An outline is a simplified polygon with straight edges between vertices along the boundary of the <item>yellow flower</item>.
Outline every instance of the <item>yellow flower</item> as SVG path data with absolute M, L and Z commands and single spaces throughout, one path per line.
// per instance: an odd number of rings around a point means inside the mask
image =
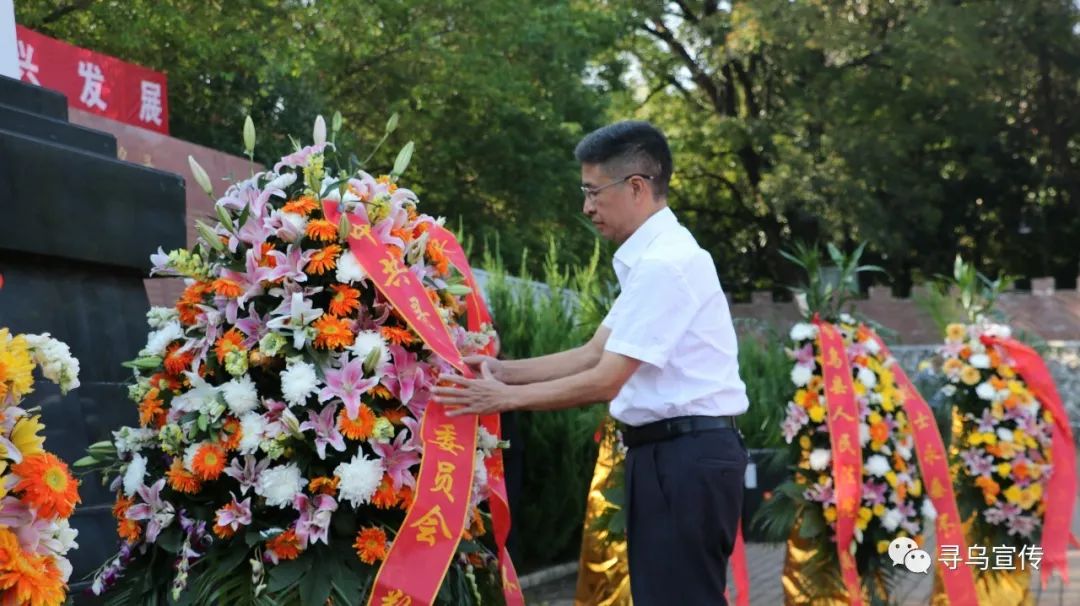
M 874 515 L 878 517 L 883 516 L 886 510 L 885 506 L 880 503 L 874 505 L 872 510 Z
M 800 447 L 804 450 L 809 450 L 812 444 L 811 440 L 808 436 L 804 435 L 799 438 L 799 443 Z
M 981 375 L 978 369 L 966 364 L 960 374 L 961 381 L 968 386 L 973 386 L 979 383 L 981 379 Z
M 886 553 L 890 544 L 890 541 L 885 540 L 879 540 L 876 545 L 878 554 L 882 554 Z
M 835 522 L 837 516 L 837 512 L 835 507 L 831 506 L 826 506 L 824 509 L 823 514 L 826 521 L 830 523 Z
M 887 412 L 891 412 L 895 411 L 894 396 L 895 391 L 891 389 L 887 390 L 882 390 L 880 394 L 882 399 L 880 404 L 883 410 Z
M 881 422 L 882 418 L 880 414 L 876 412 L 871 412 L 868 417 L 867 422 L 870 426 Z
M 1002 420 L 1004 416 L 1004 406 L 1000 402 L 992 404 L 991 409 L 991 414 L 994 419 L 998 420 Z
M 859 509 L 858 514 L 858 520 L 861 522 L 868 522 L 872 519 L 873 515 L 872 510 L 869 508 L 864 506 Z
M 32 391 L 33 380 L 32 373 L 34 365 L 25 338 L 21 335 L 11 337 L 7 328 L 0 329 L 0 403 L 10 398 L 17 402 L 24 395 Z
M 1010 463 L 1006 462 L 1002 462 L 996 466 L 996 471 L 1000 476 L 1004 477 L 1008 477 L 1012 467 Z
M 1007 384 L 1008 389 L 1011 393 L 1019 395 L 1024 394 L 1026 391 L 1024 384 L 1019 381 L 1014 380 L 1010 380 Z
M 894 471 L 890 470 L 884 476 L 888 484 L 893 488 L 895 488 L 897 484 L 897 476 Z
M 913 497 L 917 497 L 921 496 L 923 487 L 920 479 L 914 479 L 911 483 L 909 488 L 909 492 Z
M 46 427 L 40 422 L 40 417 L 36 415 L 34 416 L 23 416 L 16 422 L 11 435 L 11 440 L 14 445 L 20 452 L 22 457 L 25 457 L 43 452 L 44 437 L 38 434 Z
M 1032 483 L 1028 488 L 1028 490 L 1032 496 L 1036 501 L 1041 500 L 1043 496 L 1043 488 L 1042 484 L 1038 483 Z
M 7 496 L 6 482 L 2 481 L 3 478 L 8 466 L 7 462 L 3 460 L 0 460 L 0 500 Z
M 1024 509 L 1031 509 L 1039 502 L 1041 494 L 1037 496 L 1034 491 L 1030 488 L 1022 490 L 1018 503 Z
M 854 381 L 854 390 L 857 396 L 861 396 L 866 395 L 867 387 L 860 381 Z
M 1007 489 L 1003 491 L 1003 495 L 1009 503 L 1017 504 L 1023 496 L 1022 493 L 1023 491 L 1018 486 L 1014 484 Z
M 808 410 L 808 415 L 811 420 L 816 423 L 820 423 L 824 420 L 825 416 L 825 409 L 821 406 L 816 404 Z
M 948 341 L 955 342 L 962 342 L 966 335 L 966 328 L 963 324 L 953 323 L 947 326 L 946 331 L 946 337 Z

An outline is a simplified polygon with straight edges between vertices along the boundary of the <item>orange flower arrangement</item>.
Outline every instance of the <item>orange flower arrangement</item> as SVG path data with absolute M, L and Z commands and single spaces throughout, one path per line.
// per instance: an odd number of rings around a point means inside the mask
M 359 299 L 360 291 L 345 284 L 336 284 L 330 287 L 334 293 L 328 307 L 330 313 L 336 316 L 343 317 L 351 314 L 359 309 L 360 305 Z
M 295 200 L 286 203 L 282 209 L 284 212 L 297 214 L 306 216 L 315 210 L 319 208 L 319 204 L 315 197 L 308 195 L 304 195 Z
M 368 564 L 373 564 L 386 558 L 387 552 L 387 538 L 385 532 L 381 529 L 374 527 L 365 527 L 358 534 L 354 546 L 361 561 Z
M 306 235 L 313 240 L 328 242 L 335 240 L 338 235 L 338 229 L 336 225 L 326 219 L 311 220 L 307 225 L 306 230 Z
M 272 556 L 278 560 L 291 560 L 296 559 L 299 555 L 301 550 L 299 541 L 294 530 L 290 529 L 269 540 L 266 545 L 269 552 Z
M 401 346 L 412 344 L 414 339 L 409 329 L 405 328 L 388 326 L 383 326 L 380 330 L 383 337 L 393 344 Z
M 371 408 L 364 404 L 361 404 L 356 419 L 349 419 L 346 409 L 341 410 L 338 415 L 338 427 L 344 436 L 353 440 L 366 440 L 373 435 L 376 419 L 375 415 Z
M 198 493 L 201 489 L 201 483 L 195 475 L 184 468 L 182 458 L 174 459 L 170 468 L 166 474 L 170 486 L 176 491 L 187 494 L 193 494 Z
M 53 558 L 42 555 L 28 554 L 23 551 L 15 534 L 5 527 L 0 527 L 0 592 L 4 605 L 59 606 L 65 601 L 65 584 Z
M 310 274 L 315 275 L 321 275 L 336 267 L 336 260 L 343 248 L 336 244 L 332 244 L 316 252 L 311 258 L 306 267 L 305 271 Z
M 192 465 L 195 476 L 202 481 L 211 481 L 216 479 L 220 476 L 226 465 L 226 453 L 224 448 L 218 444 L 208 443 L 200 447 L 195 454 Z
M 13 492 L 21 494 L 22 500 L 36 509 L 39 515 L 46 518 L 55 516 L 70 517 L 77 503 L 81 502 L 78 492 L 78 482 L 71 474 L 66 464 L 51 453 L 42 452 L 24 458 L 22 462 L 12 466 L 12 471 L 22 478 L 14 487 Z
M 245 336 L 237 328 L 232 328 L 219 338 L 215 345 L 215 352 L 219 363 L 224 365 L 226 357 L 230 352 L 243 350 L 242 345 Z
M 313 327 L 318 331 L 314 341 L 316 347 L 327 349 L 337 349 L 349 346 L 354 342 L 355 336 L 345 320 L 331 315 L 323 315 L 313 323 Z

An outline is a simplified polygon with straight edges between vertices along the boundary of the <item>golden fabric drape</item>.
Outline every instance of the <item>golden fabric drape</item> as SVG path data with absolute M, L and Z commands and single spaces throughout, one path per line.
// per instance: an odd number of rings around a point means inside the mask
M 632 606 L 626 541 L 607 542 L 607 532 L 592 530 L 594 520 L 605 511 L 607 502 L 601 492 L 610 486 L 612 470 L 622 462 L 622 456 L 617 452 L 612 420 L 608 419 L 604 428 L 587 502 L 575 600 L 575 606 Z

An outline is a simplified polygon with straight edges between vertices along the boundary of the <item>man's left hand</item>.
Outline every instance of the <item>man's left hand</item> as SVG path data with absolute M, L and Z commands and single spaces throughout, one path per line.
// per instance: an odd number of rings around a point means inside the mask
M 485 361 L 480 367 L 480 377 L 470 379 L 461 376 L 444 374 L 439 377 L 439 383 L 453 383 L 454 386 L 439 385 L 434 388 L 433 393 L 435 401 L 448 407 L 447 415 L 451 417 L 468 414 L 487 415 L 515 409 L 517 405 L 515 394 L 516 387 L 497 381 Z

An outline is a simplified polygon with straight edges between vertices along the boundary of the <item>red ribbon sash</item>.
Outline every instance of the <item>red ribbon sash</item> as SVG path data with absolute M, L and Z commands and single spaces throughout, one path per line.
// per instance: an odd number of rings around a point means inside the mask
M 1055 569 L 1059 571 L 1064 582 L 1068 584 L 1069 576 L 1067 550 L 1071 535 L 1070 529 L 1077 488 L 1075 449 L 1072 432 L 1065 409 L 1052 377 L 1042 357 L 1032 348 L 1014 339 L 982 336 L 983 344 L 997 346 L 1004 350 L 1015 363 L 1015 369 L 1029 389 L 1053 418 L 1051 452 L 1052 472 L 1045 491 L 1046 507 L 1042 536 L 1045 564 L 1041 570 L 1041 585 L 1045 588 Z
M 929 406 L 916 389 L 898 362 L 891 367 L 895 381 L 903 396 L 902 405 L 910 421 L 920 469 L 926 493 L 937 511 L 936 531 L 939 562 L 941 545 L 957 545 L 960 553 L 966 554 L 967 550 L 943 441 Z M 941 568 L 945 592 L 950 606 L 977 605 L 977 597 L 973 574 L 969 566 L 954 566 Z M 886 358 L 892 356 L 881 338 L 870 329 L 865 327 Z
M 861 606 L 863 602 L 860 579 L 852 550 L 855 546 L 854 538 L 855 520 L 861 502 L 862 482 L 862 454 L 859 439 L 859 410 L 856 403 L 851 368 L 841 334 L 833 325 L 814 318 L 819 331 L 819 345 L 822 356 L 822 370 L 825 387 L 827 418 L 833 462 L 833 481 L 837 506 L 836 541 L 842 577 L 852 605 Z
M 454 555 L 468 519 L 477 431 L 477 418 L 473 416 L 447 417 L 443 405 L 431 403 L 427 407 L 420 423 L 424 450 L 414 499 L 384 561 L 377 574 L 368 604 L 378 606 L 425 606 L 433 603 Z M 350 215 L 351 229 L 347 239 L 351 251 L 377 288 L 432 351 L 466 375 L 469 371 L 455 345 L 448 329 L 418 278 L 382 243 L 371 234 L 371 225 L 360 216 Z M 327 201 L 322 205 L 326 218 L 336 224 L 342 218 L 336 203 Z
M 511 525 L 511 520 L 504 474 L 502 450 L 497 450 L 486 461 L 491 496 L 490 505 L 495 537 L 498 550 L 504 597 L 508 606 L 525 606 L 515 568 L 505 544 Z M 492 324 L 491 314 L 483 299 L 464 251 L 452 233 L 440 226 L 429 229 L 431 241 L 438 242 L 453 264 L 462 274 L 471 290 L 466 298 L 468 329 L 477 332 Z M 484 415 L 479 421 L 488 432 L 501 438 L 500 418 L 498 414 Z M 484 353 L 495 355 L 495 343 L 491 342 Z

